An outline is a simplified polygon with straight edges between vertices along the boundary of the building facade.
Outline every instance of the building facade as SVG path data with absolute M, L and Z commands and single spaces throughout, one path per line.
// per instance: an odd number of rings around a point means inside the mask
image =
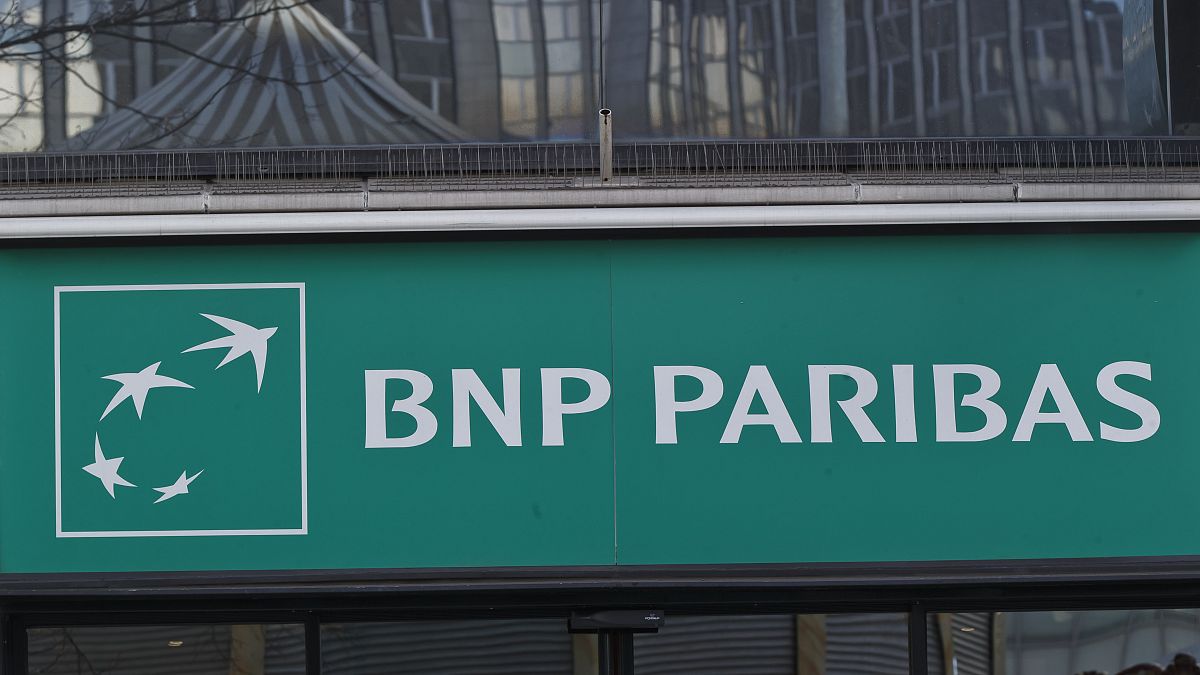
M 0 672 L 10 675 L 193 673 L 197 675 L 553 674 L 558 675 L 1200 675 L 1200 550 L 1191 538 L 1196 438 L 1200 167 L 1195 4 L 1169 0 L 395 0 L 71 2 L 14 2 L 0 24 L 0 512 Z
M 429 0 L 410 2 L 315 0 L 284 11 L 327 19 L 326 35 L 362 52 L 360 62 L 419 101 L 429 112 L 481 142 L 595 139 L 594 113 L 602 99 L 616 114 L 619 132 L 627 139 L 724 138 L 1121 135 L 1132 132 L 1123 74 L 1122 26 L 1131 24 L 1124 3 L 1063 0 L 1053 2 L 875 1 L 819 4 L 800 0 L 651 2 Z M 124 111 L 155 121 L 165 144 L 200 146 L 297 144 L 275 134 L 195 136 L 176 129 L 173 121 L 197 113 L 189 107 L 157 111 L 162 95 L 134 103 L 186 63 L 207 68 L 229 83 L 254 76 L 263 61 L 250 45 L 241 52 L 203 50 L 215 31 L 250 41 L 236 17 L 256 10 L 219 1 L 136 5 L 132 19 L 109 4 L 78 3 L 56 7 L 14 4 L 15 13 L 30 25 L 79 25 L 50 55 L 15 43 L 4 60 L 9 62 L 10 149 L 60 148 L 105 117 Z M 322 77 L 308 74 L 330 59 L 301 49 L 269 77 L 300 92 L 347 78 L 334 66 Z M 144 139 L 107 139 L 90 141 L 93 151 L 145 147 Z M 336 118 L 326 103 L 309 104 L 319 117 Z M 63 100 L 61 104 L 41 106 L 42 89 Z M 237 105 L 252 108 L 259 99 L 246 91 Z M 612 67 L 602 75 L 599 65 L 606 47 Z M 269 17 L 276 14 L 270 3 L 258 3 Z

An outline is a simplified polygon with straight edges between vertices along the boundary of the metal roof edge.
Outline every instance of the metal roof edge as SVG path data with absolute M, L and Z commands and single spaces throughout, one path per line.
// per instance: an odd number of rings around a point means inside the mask
M 322 211 L 158 214 L 31 217 L 0 218 L 0 239 L 43 239 L 47 238 L 334 234 L 409 232 L 465 233 L 495 231 L 551 231 L 673 229 L 910 226 L 1040 223 L 1101 223 L 1155 221 L 1200 221 L 1200 199 L 1171 200 L 912 203 L 854 203 L 730 206 L 663 206 L 608 208 L 544 208 L 348 211 L 332 214 Z
M 853 181 L 837 184 L 805 186 L 650 187 L 584 187 L 565 189 L 512 188 L 508 189 L 396 189 L 366 181 L 338 185 L 324 181 L 318 184 L 280 183 L 239 185 L 231 189 L 197 183 L 164 192 L 151 186 L 129 185 L 120 190 L 51 189 L 34 192 L 0 192 L 0 221 L 7 218 L 178 215 L 327 212 L 480 210 L 503 209 L 700 207 L 794 205 L 1056 202 L 1183 201 L 1200 199 L 1200 183 L 1052 183 L 1006 182 L 949 184 L 887 184 Z

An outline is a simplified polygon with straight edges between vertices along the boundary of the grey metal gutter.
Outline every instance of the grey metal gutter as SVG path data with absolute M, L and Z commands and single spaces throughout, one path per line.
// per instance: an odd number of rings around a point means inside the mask
M 0 192 L 0 220 L 11 218 L 260 213 L 297 213 L 501 209 L 690 207 L 715 206 L 976 203 L 1200 200 L 1200 183 L 1068 183 L 1004 182 L 920 185 L 845 181 L 840 184 L 796 186 L 662 187 L 626 182 L 624 186 L 601 187 L 584 184 L 564 189 L 551 189 L 532 184 L 515 184 L 507 189 L 461 189 L 450 187 L 419 189 L 389 185 L 384 181 L 354 181 L 338 184 L 295 181 L 225 186 L 194 182 L 167 189 L 151 184 L 80 188 L 53 187 L 34 190 Z
M 895 204 L 875 203 L 793 205 L 506 209 L 391 211 L 349 211 L 333 215 L 327 212 L 195 214 L 50 217 L 19 217 L 0 219 L 0 238 L 120 237 L 129 236 L 321 234 L 353 233 L 413 232 L 528 231 L 807 227 L 832 226 L 924 226 L 950 224 L 1107 222 L 1200 220 L 1200 199 L 1163 201 L 1049 202 Z

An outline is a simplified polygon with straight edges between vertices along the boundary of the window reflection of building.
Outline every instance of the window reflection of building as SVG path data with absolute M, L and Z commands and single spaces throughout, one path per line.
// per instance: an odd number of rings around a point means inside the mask
M 910 8 L 907 0 L 881 0 L 875 17 L 882 69 L 880 80 L 881 89 L 878 94 L 882 100 L 881 134 L 886 136 L 895 135 L 905 135 L 913 133 L 913 74 L 911 41 Z
M 1035 130 L 1065 128 L 1083 129 L 1080 119 L 1090 112 L 1094 104 L 1094 100 L 1083 100 L 1079 93 L 1082 87 L 1077 84 L 1074 70 L 1073 51 L 1074 46 L 1067 13 L 1069 3 L 1049 3 L 1025 0 L 1022 10 L 1025 20 L 1024 32 L 1026 77 L 1030 80 L 1031 97 L 1039 103 L 1033 107 Z
M 583 138 L 593 135 L 595 109 L 592 28 L 593 3 L 588 0 L 492 0 L 500 84 L 500 114 L 503 134 L 507 138 L 549 138 L 560 139 Z
M 453 82 L 454 73 L 450 45 L 449 19 L 445 0 L 390 0 L 387 4 L 387 11 L 394 66 L 394 77 L 402 86 L 434 111 L 452 121 L 456 118 Z
M 1190 673 L 1194 670 L 1165 670 L 1174 661 L 1192 662 L 1200 652 L 1200 611 L 1192 609 L 1001 612 L 949 613 L 930 615 L 928 659 L 930 675 L 1079 675 L 1087 673 L 1111 673 L 1117 675 L 1148 675 L 1167 672 Z
M 452 60 L 450 53 L 449 22 L 445 0 L 312 0 L 315 6 L 409 92 L 436 112 L 453 122 L 455 109 Z M 92 51 L 101 82 L 105 112 L 130 101 L 162 80 L 213 35 L 217 21 L 227 20 L 243 3 L 239 0 L 195 0 L 180 6 L 187 17 L 197 20 L 193 23 L 180 23 L 163 17 L 150 23 L 162 24 L 143 27 L 118 26 L 91 39 Z M 180 5 L 169 0 L 155 0 L 155 6 Z M 105 10 L 111 3 L 94 3 L 93 11 Z
M 504 133 L 512 136 L 545 137 L 548 114 L 547 98 L 542 84 L 545 80 L 545 53 L 536 48 L 542 40 L 542 26 L 538 0 L 492 0 L 500 75 L 501 115 Z
M 851 136 L 1069 134 L 1121 133 L 1127 126 L 1119 61 L 1121 13 L 1114 2 L 1018 0 L 850 0 L 845 3 L 844 40 L 831 42 L 846 52 L 847 116 Z M 652 47 L 646 64 L 649 118 L 633 125 L 646 136 L 821 136 L 818 34 L 823 32 L 812 3 L 787 0 L 731 0 L 713 3 L 702 0 L 650 0 L 649 41 Z M 714 46 L 725 45 L 724 64 Z
M 650 124 L 668 135 L 676 133 L 682 119 L 683 73 L 679 51 L 681 47 L 680 30 L 681 21 L 678 17 L 682 3 L 678 5 L 662 0 L 651 0 L 651 22 L 650 35 L 652 46 L 649 51 L 648 96 Z
M 972 88 L 976 115 L 974 120 L 977 133 L 995 135 L 1018 133 L 1017 115 L 1012 78 L 1012 57 L 1009 47 L 1006 7 L 1000 3 L 978 4 L 970 10 L 968 23 L 971 35 Z
M 451 51 L 449 14 L 446 0 L 313 0 L 315 6 L 333 22 L 390 76 L 421 102 L 451 122 L 455 119 L 454 69 Z
M 592 53 L 589 38 L 592 33 L 592 9 L 589 2 L 582 0 L 493 0 L 492 5 L 499 58 L 500 88 L 500 117 L 505 137 L 526 138 L 583 138 L 592 135 L 594 109 Z
M 952 0 L 932 0 L 924 5 L 921 13 L 926 89 L 926 119 L 929 133 L 936 135 L 959 135 L 963 133 L 962 99 L 959 84 L 959 62 L 958 55 L 962 47 L 958 39 L 957 3 Z
M 7 122 L 0 127 L 0 147 L 36 147 L 42 136 L 41 73 L 40 61 L 33 45 L 12 50 L 10 57 L 0 62 L 0 119 Z M 0 14 L 34 25 L 40 22 L 39 5 L 21 0 L 8 0 L 0 3 Z
M 1100 125 L 1100 132 L 1109 134 L 1124 133 L 1128 130 L 1123 122 L 1127 113 L 1121 63 L 1122 59 L 1122 17 L 1115 2 L 1093 2 L 1083 9 L 1090 18 L 1085 22 L 1089 29 L 1086 36 L 1090 46 L 1091 66 L 1094 83 L 1098 121 Z
M 780 108 L 775 102 L 779 97 L 779 92 L 786 89 L 786 81 L 781 82 L 778 76 L 784 69 L 781 59 L 783 51 L 776 46 L 782 43 L 782 18 L 777 10 L 781 9 L 779 4 L 770 0 L 754 0 L 740 4 L 741 29 L 738 34 L 741 98 L 742 135 L 756 137 L 775 135 L 776 131 L 780 126 Z
M 813 137 L 834 133 L 855 136 L 1120 134 L 1128 130 L 1122 70 L 1121 5 L 1113 0 L 843 0 L 844 13 L 822 19 L 818 7 L 838 0 L 607 0 L 609 104 L 614 109 L 618 138 Z M 313 0 L 313 5 L 407 91 L 439 115 L 481 140 L 578 139 L 594 137 L 599 75 L 599 0 Z M 32 100 L 0 102 L 13 118 L 0 137 L 6 149 L 35 147 L 43 141 L 38 127 L 63 128 L 68 136 L 147 91 L 191 56 L 242 3 L 238 0 L 196 0 L 172 5 L 190 20 L 151 26 L 117 26 L 91 36 L 51 93 L 68 91 L 66 106 L 43 106 L 40 61 L 11 55 L 0 66 L 6 83 L 30 94 Z M 39 12 L 44 3 L 59 3 L 81 17 L 105 11 L 109 0 L 24 0 L 25 11 Z M 844 52 L 844 61 L 822 71 L 821 53 Z M 844 102 L 823 107 L 823 89 Z
M 588 20 L 589 3 L 578 0 L 542 0 L 543 25 L 547 58 L 547 93 L 549 120 L 549 138 L 579 138 L 591 135 L 595 105 L 592 99 L 593 80 L 590 76 L 591 70 L 588 60 L 591 52 L 586 37 L 591 32 Z
M 789 129 L 816 128 L 819 123 L 820 86 L 817 62 L 816 18 L 811 3 L 788 3 L 788 58 L 785 62 L 788 72 L 782 74 L 790 92 L 791 115 L 783 119 L 785 125 L 790 121 L 790 126 L 782 126 L 778 131 L 786 135 Z
M 38 148 L 45 143 L 47 129 L 58 132 L 53 140 L 61 140 L 67 134 L 87 127 L 103 109 L 101 72 L 98 68 L 92 42 L 76 33 L 51 37 L 43 42 L 18 43 L 4 50 L 5 58 L 0 59 L 0 151 Z M 35 30 L 45 22 L 86 17 L 92 4 L 83 0 L 57 0 L 47 3 L 30 0 L 9 0 L 0 4 L 0 38 L 11 37 L 25 30 Z

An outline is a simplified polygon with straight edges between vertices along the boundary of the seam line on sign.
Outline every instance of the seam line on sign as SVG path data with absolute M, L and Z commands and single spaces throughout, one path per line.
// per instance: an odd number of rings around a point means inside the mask
M 53 292 L 54 356 L 54 410 L 55 432 L 55 526 L 56 536 L 62 536 L 63 532 L 62 523 L 61 497 L 61 401 L 60 366 L 60 299 L 61 287 L 55 287 Z
M 617 373 L 615 357 L 615 335 L 613 265 L 614 250 L 616 243 L 610 239 L 607 246 L 608 254 L 609 332 L 610 342 L 610 375 L 611 379 L 610 388 L 610 429 L 612 460 L 612 510 L 613 532 L 612 542 L 613 552 L 613 565 L 618 564 L 619 558 L 617 503 L 617 426 L 616 422 L 617 408 L 616 393 L 618 389 L 616 384 L 617 380 Z
M 297 287 L 298 295 L 299 351 L 300 394 L 299 398 L 300 414 L 301 486 L 301 521 L 300 534 L 308 535 L 307 442 L 307 389 L 306 360 L 306 288 L 304 282 L 298 282 Z

